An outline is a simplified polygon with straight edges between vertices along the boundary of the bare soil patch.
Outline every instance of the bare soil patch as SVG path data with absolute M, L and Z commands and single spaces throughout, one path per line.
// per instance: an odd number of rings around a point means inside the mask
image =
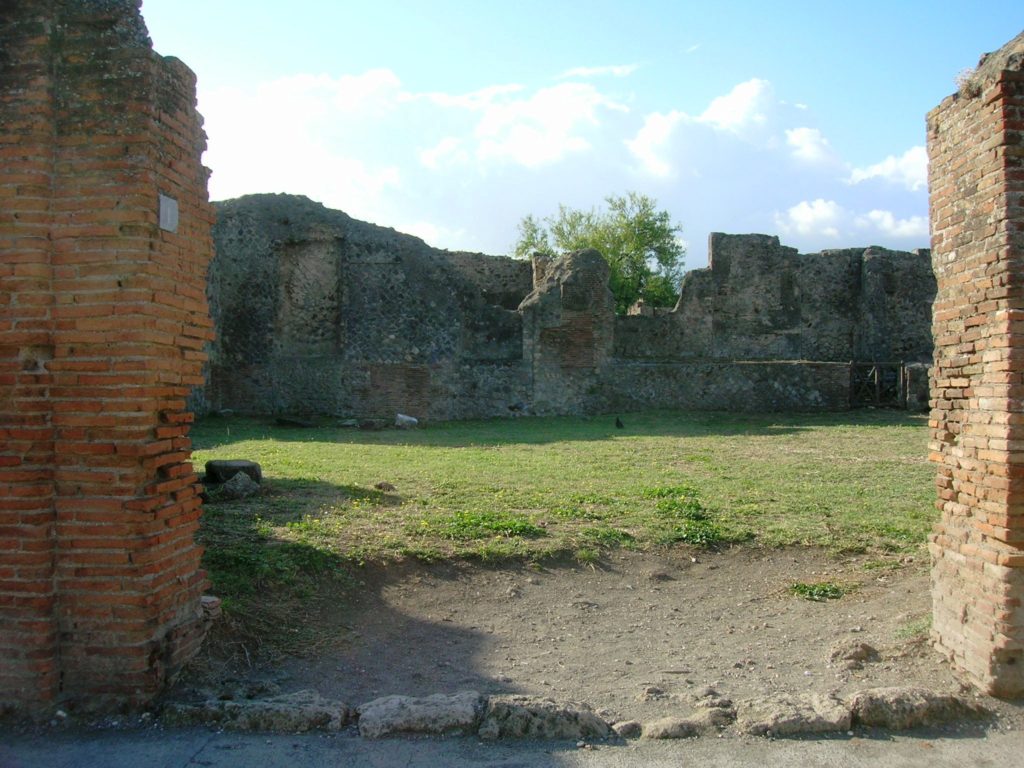
M 347 585 L 327 584 L 304 604 L 294 630 L 304 622 L 313 639 L 299 656 L 268 660 L 246 647 L 246 655 L 224 653 L 235 642 L 223 633 L 171 694 L 184 697 L 197 688 L 242 691 L 315 689 L 325 696 L 358 705 L 388 694 L 420 696 L 470 689 L 486 694 L 521 693 L 587 703 L 609 719 L 650 720 L 688 710 L 708 686 L 735 702 L 779 693 L 834 692 L 844 696 L 868 687 L 917 684 L 939 691 L 967 691 L 926 639 L 930 603 L 927 564 L 908 558 L 881 569 L 866 556 L 838 557 L 824 550 L 735 548 L 721 553 L 672 550 L 642 553 L 618 550 L 596 564 L 482 566 L 464 563 L 368 565 Z M 848 590 L 840 599 L 815 602 L 792 595 L 789 587 L 795 583 L 834 582 Z M 1001 727 L 1021 728 L 1024 707 L 980 697 L 983 704 L 997 711 Z M 833 649 L 866 642 L 879 654 L 858 664 L 832 659 Z

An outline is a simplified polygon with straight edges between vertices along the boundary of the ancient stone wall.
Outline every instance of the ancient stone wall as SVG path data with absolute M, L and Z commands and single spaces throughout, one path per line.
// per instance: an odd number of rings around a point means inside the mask
M 524 359 L 530 375 L 530 387 L 527 400 L 532 411 L 538 413 L 600 412 L 607 407 L 602 386 L 610 356 L 614 332 L 614 298 L 608 287 L 609 268 L 601 253 L 591 249 L 572 254 L 537 271 L 540 281 L 520 307 L 524 322 Z
M 897 252 L 879 248 L 834 250 L 805 256 L 780 244 L 776 236 L 712 234 L 709 239 L 709 268 L 690 271 L 684 278 L 678 303 L 671 313 L 621 316 L 616 319 L 615 357 L 625 360 L 788 360 L 892 362 L 909 361 L 930 362 L 932 345 L 929 307 L 936 289 L 928 251 Z
M 211 348 L 209 383 L 200 406 L 246 412 L 391 416 L 398 411 L 421 418 L 448 419 L 482 417 L 508 412 L 507 405 L 527 400 L 526 375 L 522 361 L 522 318 L 514 309 L 532 287 L 530 263 L 471 254 L 452 254 L 431 249 L 419 239 L 358 221 L 299 196 L 256 195 L 219 204 L 215 255 L 210 272 L 209 296 L 218 334 Z
M 559 259 L 536 255 L 532 262 L 430 249 L 421 240 L 360 222 L 300 197 L 261 194 L 223 203 L 215 230 L 216 252 L 210 276 L 210 297 L 219 337 L 212 347 L 206 407 L 254 413 L 332 414 L 341 417 L 393 418 L 396 412 L 437 419 L 503 416 L 512 413 L 585 413 L 658 407 L 710 409 L 835 409 L 849 406 L 851 382 L 850 361 L 931 363 L 930 307 L 935 288 L 928 251 L 909 253 L 867 248 L 802 255 L 766 235 L 711 235 L 709 267 L 687 273 L 676 308 L 616 317 L 607 287 L 607 266 L 595 252 Z
M 0 300 L 0 321 L 0 706 L 41 708 L 55 702 L 84 709 L 138 703 L 149 699 L 197 648 L 202 636 L 200 550 L 193 541 L 201 506 L 189 456 L 187 394 L 202 378 L 203 345 L 213 336 L 204 298 L 212 216 L 206 193 L 207 172 L 199 162 L 206 142 L 195 107 L 195 79 L 183 63 L 154 55 L 136 2 L 128 0 L 17 0 L 0 4 Z
M 931 456 L 938 466 L 938 495 L 942 518 L 931 540 L 934 614 L 933 635 L 937 646 L 986 691 L 1007 696 L 1024 696 L 1024 378 L 1024 33 L 980 65 L 979 70 L 927 117 L 933 261 L 939 290 L 934 309 L 935 361 L 932 380 Z

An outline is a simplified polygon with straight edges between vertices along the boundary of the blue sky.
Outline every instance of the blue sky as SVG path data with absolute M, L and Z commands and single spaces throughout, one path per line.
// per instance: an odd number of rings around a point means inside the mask
M 437 247 L 508 254 L 522 215 L 553 215 L 560 203 L 587 209 L 630 189 L 650 195 L 682 226 L 690 268 L 705 264 L 708 232 L 770 232 L 803 252 L 873 244 L 906 249 L 928 246 L 924 115 L 955 89 L 955 76 L 1024 30 L 1024 2 L 1004 2 L 716 2 L 519 0 L 512 2 L 294 0 L 290 3 L 243 0 L 144 0 L 143 13 L 158 52 L 183 59 L 199 76 L 199 107 L 206 119 L 213 200 L 254 192 L 300 193 L 362 219 L 418 235 Z

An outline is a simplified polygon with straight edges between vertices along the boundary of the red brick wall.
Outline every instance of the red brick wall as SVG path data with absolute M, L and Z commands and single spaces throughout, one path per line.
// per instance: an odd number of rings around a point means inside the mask
M 11 54 L 0 59 L 0 302 L 7 309 L 0 321 L 0 683 L 0 704 L 34 707 L 56 701 L 93 707 L 147 701 L 195 649 L 203 636 L 199 599 L 205 583 L 194 538 L 201 507 L 189 458 L 187 392 L 200 378 L 203 343 L 211 334 L 205 299 L 205 272 L 211 251 L 207 174 L 199 160 L 206 141 L 194 105 L 194 76 L 182 63 L 153 54 L 135 2 L 22 1 L 0 10 L 0 35 Z M 158 215 L 160 194 L 178 200 L 179 224 L 176 233 L 160 228 Z
M 931 458 L 938 464 L 938 505 L 943 515 L 931 541 L 934 615 L 933 637 L 938 647 L 982 689 L 1004 696 L 1024 695 L 1024 380 L 1024 72 L 1002 70 L 1011 50 L 1024 50 L 1024 38 L 1018 38 L 983 67 L 958 95 L 948 98 L 928 116 L 933 263 L 939 285 L 932 322 L 936 346 L 931 385 Z
M 27 15 L 16 22 L 0 16 L 0 39 L 4 39 L 6 57 L 0 64 L 0 255 L 0 500 L 0 692 L 0 710 L 7 703 L 55 694 L 59 678 L 56 662 L 57 634 L 53 580 L 54 551 L 53 434 L 46 397 L 51 379 L 46 362 L 52 355 L 51 278 L 49 230 L 50 180 L 54 156 L 50 84 L 48 74 L 47 38 L 42 31 L 42 22 Z

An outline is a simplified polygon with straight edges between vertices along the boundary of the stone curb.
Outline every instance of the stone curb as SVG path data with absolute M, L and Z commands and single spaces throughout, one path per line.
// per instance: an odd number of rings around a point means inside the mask
M 337 731 L 355 725 L 361 738 L 374 739 L 397 735 L 474 736 L 486 740 L 538 739 L 551 740 L 664 739 L 692 738 L 734 727 L 742 734 L 784 737 L 845 732 L 856 725 L 898 731 L 989 717 L 989 710 L 960 696 L 914 687 L 871 688 L 856 692 L 846 700 L 822 694 L 779 695 L 741 702 L 735 707 L 706 709 L 687 716 L 668 716 L 645 724 L 632 720 L 609 723 L 584 704 L 520 695 L 483 695 L 471 690 L 423 697 L 385 696 L 354 708 L 307 690 L 285 695 L 249 700 L 209 700 L 196 704 L 167 704 L 160 717 L 167 725 L 214 725 L 231 730 L 282 732 Z
M 211 699 L 197 704 L 183 704 L 173 703 L 165 706 L 161 714 L 161 720 L 168 725 L 217 725 L 227 730 L 281 732 L 340 731 L 353 721 L 354 711 L 346 705 L 321 697 L 316 691 L 304 690 L 290 694 L 260 699 L 226 700 Z
M 360 735 L 365 738 L 376 738 L 399 734 L 421 734 L 438 735 L 453 734 L 464 735 L 473 733 L 479 728 L 487 703 L 486 698 L 473 691 L 464 691 L 451 696 L 440 694 L 419 698 L 394 695 L 377 699 L 358 707 L 358 727 Z

